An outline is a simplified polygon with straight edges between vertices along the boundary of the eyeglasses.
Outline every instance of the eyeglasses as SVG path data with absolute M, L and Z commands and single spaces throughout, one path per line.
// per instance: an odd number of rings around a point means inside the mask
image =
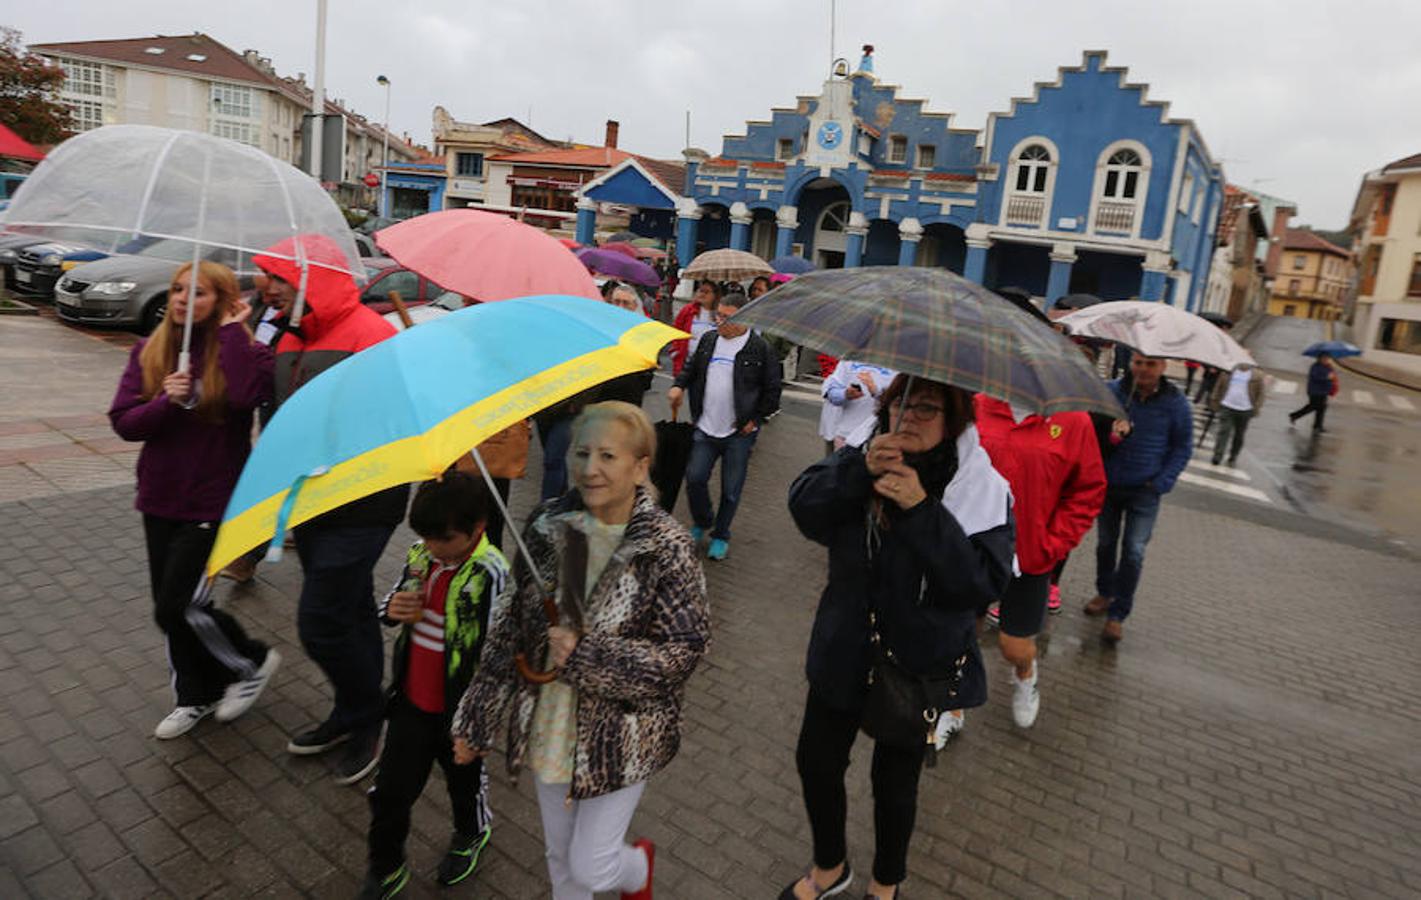
M 897 403 L 893 403 L 890 408 L 896 411 L 900 409 L 921 421 L 930 420 L 944 413 L 944 407 L 932 403 L 921 402 L 908 404 L 904 407 Z

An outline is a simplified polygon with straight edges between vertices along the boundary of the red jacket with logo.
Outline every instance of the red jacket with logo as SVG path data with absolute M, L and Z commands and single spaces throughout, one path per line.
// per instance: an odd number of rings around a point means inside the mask
M 1021 571 L 1027 574 L 1043 574 L 1049 571 L 1077 545 L 1091 527 L 1102 506 L 1107 484 L 1093 423 L 1086 412 L 1055 413 L 1044 418 L 1033 414 L 1016 423 L 1008 403 L 978 394 L 975 399 L 976 422 L 982 444 L 998 472 L 1009 482 L 1013 495 L 1017 529 L 1016 550 Z

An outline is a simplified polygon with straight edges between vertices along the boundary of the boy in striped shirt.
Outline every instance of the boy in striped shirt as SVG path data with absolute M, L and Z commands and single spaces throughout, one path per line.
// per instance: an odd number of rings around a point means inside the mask
M 493 604 L 506 602 L 512 584 L 507 561 L 484 534 L 491 502 L 485 485 L 474 476 L 450 470 L 440 480 L 424 483 L 416 493 L 409 513 L 410 526 L 421 538 L 408 551 L 404 572 L 380 611 L 383 622 L 403 625 L 392 656 L 392 680 L 387 703 L 387 732 L 374 787 L 370 794 L 369 869 L 361 897 L 390 898 L 401 892 L 411 876 L 403 854 L 412 810 L 437 760 L 445 774 L 454 816 L 454 833 L 436 876 L 441 885 L 454 885 L 471 875 L 491 832 L 487 777 L 480 759 L 463 766 L 454 761 L 450 731 L 453 714 L 476 668 Z

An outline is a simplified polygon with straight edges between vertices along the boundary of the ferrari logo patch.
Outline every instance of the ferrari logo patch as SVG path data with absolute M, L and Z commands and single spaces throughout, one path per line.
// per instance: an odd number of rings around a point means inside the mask
M 1054 440 L 1060 437 L 1063 431 L 1062 427 L 1058 424 L 1052 423 L 1049 427 L 1048 431 L 1050 438 Z

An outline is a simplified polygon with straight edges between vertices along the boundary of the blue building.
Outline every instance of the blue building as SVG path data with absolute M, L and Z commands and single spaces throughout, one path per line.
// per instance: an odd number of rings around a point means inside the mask
M 952 127 L 952 115 L 925 111 L 923 101 L 899 97 L 897 87 L 880 83 L 870 71 L 847 72 L 842 62 L 817 97 L 800 97 L 794 109 L 774 109 L 769 120 L 748 122 L 744 136 L 726 136 L 720 157 L 689 159 L 686 195 L 678 207 L 678 252 L 683 266 L 700 250 L 731 246 L 767 257 L 798 252 L 821 267 L 898 264 L 944 267 L 991 287 L 1019 285 L 1049 303 L 1070 292 L 1165 301 L 1193 309 L 1203 300 L 1224 179 L 1192 121 L 1169 119 L 1166 104 L 1148 99 L 1146 86 L 1128 83 L 1125 69 L 1106 67 L 1106 53 L 1090 51 L 1078 67 L 1062 68 L 1054 82 L 1038 84 L 1031 98 L 1013 100 L 1009 111 L 991 115 L 983 132 Z

